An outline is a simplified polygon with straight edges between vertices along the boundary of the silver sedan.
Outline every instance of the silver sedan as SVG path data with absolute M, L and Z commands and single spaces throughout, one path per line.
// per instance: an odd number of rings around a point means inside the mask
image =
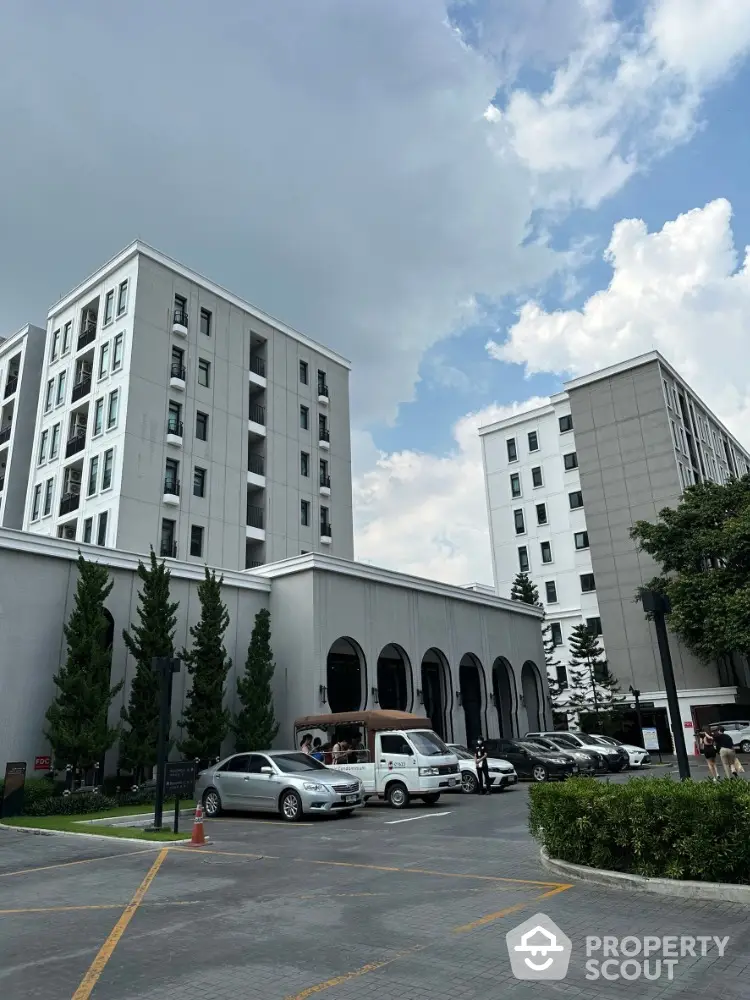
M 263 811 L 277 813 L 290 822 L 298 821 L 305 814 L 315 813 L 349 815 L 364 805 L 364 787 L 359 778 L 326 766 L 308 754 L 292 751 L 269 751 L 261 753 L 242 753 L 236 754 L 199 773 L 195 792 L 208 818 L 216 817 L 224 810 Z

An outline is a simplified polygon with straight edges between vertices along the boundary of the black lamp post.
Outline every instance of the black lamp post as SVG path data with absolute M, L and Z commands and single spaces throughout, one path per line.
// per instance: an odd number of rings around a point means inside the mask
M 162 829 L 165 772 L 169 723 L 171 707 L 172 685 L 173 675 L 179 672 L 181 667 L 181 662 L 180 658 L 164 657 L 153 657 L 151 663 L 152 668 L 157 675 L 159 682 L 160 704 L 157 755 L 157 775 L 154 820 L 153 829 L 157 831 Z
M 640 690 L 636 689 L 631 685 L 629 688 L 630 693 L 633 694 L 635 710 L 637 718 L 637 724 L 639 731 L 641 744 L 642 746 L 645 742 L 643 735 L 643 730 L 640 703 Z

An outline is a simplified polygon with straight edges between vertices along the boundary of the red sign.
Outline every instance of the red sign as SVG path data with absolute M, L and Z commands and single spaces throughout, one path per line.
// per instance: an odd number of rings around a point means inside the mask
M 691 721 L 685 721 L 684 724 L 684 728 L 687 729 L 692 729 L 693 727 L 693 722 Z
M 52 763 L 51 756 L 36 756 L 34 763 L 34 770 L 37 771 L 41 770 L 46 771 L 51 770 L 51 765 Z

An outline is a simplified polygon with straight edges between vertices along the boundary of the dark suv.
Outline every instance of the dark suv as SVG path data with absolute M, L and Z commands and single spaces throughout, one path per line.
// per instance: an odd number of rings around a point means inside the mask
M 556 779 L 561 780 L 578 773 L 578 767 L 572 757 L 560 751 L 550 751 L 534 743 L 522 740 L 489 738 L 484 741 L 489 756 L 505 759 L 514 765 L 519 778 L 539 782 Z

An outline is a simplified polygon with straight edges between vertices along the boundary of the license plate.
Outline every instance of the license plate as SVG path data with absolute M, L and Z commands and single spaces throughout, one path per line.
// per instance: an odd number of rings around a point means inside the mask
M 344 803 L 352 803 L 357 801 L 358 797 L 355 793 L 350 795 L 344 795 L 343 798 Z

